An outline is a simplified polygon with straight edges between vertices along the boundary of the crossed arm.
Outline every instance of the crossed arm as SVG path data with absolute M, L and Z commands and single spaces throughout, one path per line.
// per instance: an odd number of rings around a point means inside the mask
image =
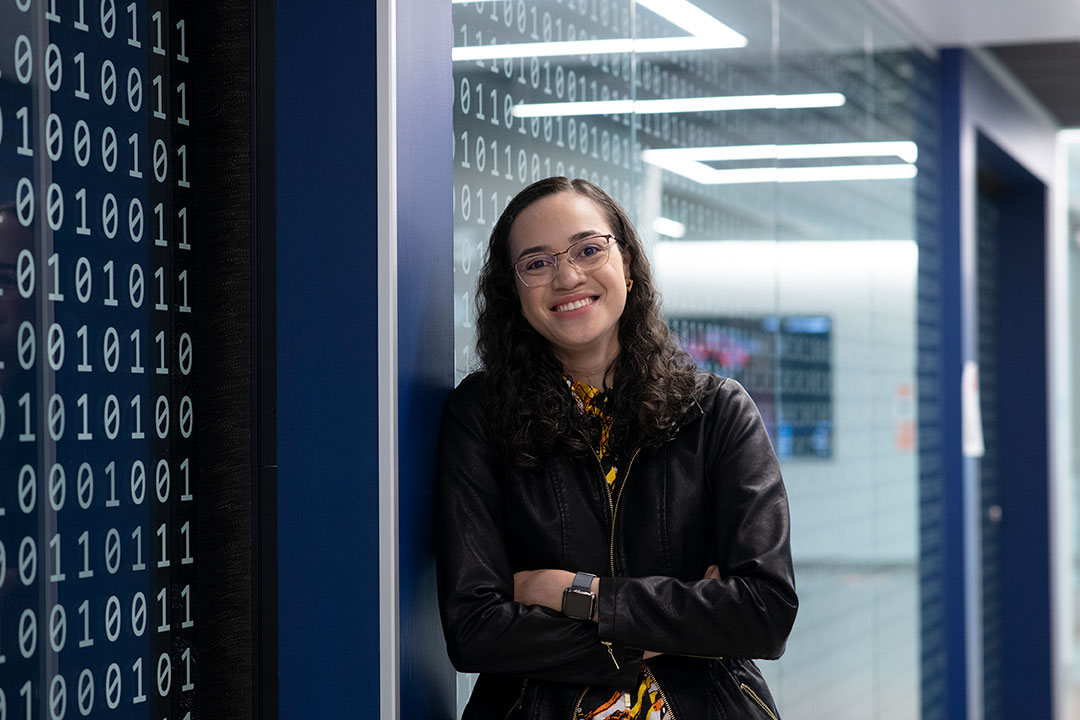
M 634 683 L 641 660 L 662 652 L 694 656 L 779 657 L 797 609 L 787 539 L 786 498 L 765 428 L 745 392 L 732 391 L 714 431 L 721 439 L 706 444 L 707 462 L 725 482 L 714 498 L 717 525 L 725 535 L 716 537 L 717 565 L 707 568 L 702 579 L 689 581 L 667 576 L 620 576 L 595 579 L 592 589 L 599 601 L 594 623 L 574 620 L 562 615 L 562 593 L 573 581 L 572 571 L 552 568 L 514 572 L 508 550 L 501 541 L 510 523 L 498 477 L 501 466 L 485 436 L 486 426 L 477 403 L 451 401 L 444 416 L 440 464 L 439 595 L 448 652 L 455 666 L 462 671 L 526 676 L 538 679 L 619 687 Z
M 514 601 L 526 605 L 542 606 L 558 612 L 562 612 L 563 591 L 572 584 L 575 574 L 568 571 L 556 569 L 541 569 L 539 570 L 520 571 L 514 574 Z M 705 579 L 720 579 L 719 569 L 717 565 L 711 565 L 704 574 Z M 599 578 L 593 578 L 591 591 L 595 597 L 599 592 Z M 648 659 L 663 653 L 645 650 L 643 659 Z M 599 604 L 597 604 L 592 620 L 596 623 Z

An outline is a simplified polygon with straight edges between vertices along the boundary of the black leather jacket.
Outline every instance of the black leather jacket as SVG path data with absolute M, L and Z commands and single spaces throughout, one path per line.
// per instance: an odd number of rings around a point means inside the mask
M 665 653 L 645 662 L 677 720 L 777 717 L 774 703 L 751 658 L 779 658 L 798 610 L 789 542 L 788 505 L 779 467 L 758 409 L 735 380 L 700 374 L 696 399 L 669 440 L 658 448 L 622 454 L 626 475 L 613 498 L 595 460 L 558 455 L 547 458 L 540 469 L 521 471 L 499 461 L 494 453 L 485 412 L 485 377 L 477 372 L 452 392 L 443 415 L 439 468 L 438 589 L 443 626 L 451 661 L 458 671 L 480 673 L 464 719 L 514 717 L 571 719 L 587 685 L 628 691 L 637 687 L 644 649 Z M 513 572 L 547 567 L 599 575 L 598 623 L 570 619 L 550 609 L 513 602 Z M 702 579 L 711 564 L 719 565 L 721 580 Z

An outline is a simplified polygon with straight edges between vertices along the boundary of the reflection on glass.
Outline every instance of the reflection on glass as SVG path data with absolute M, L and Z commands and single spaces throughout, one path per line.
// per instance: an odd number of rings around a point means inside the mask
M 1072 643 L 1074 648 L 1080 647 L 1080 365 L 1077 361 L 1080 357 L 1080 132 L 1071 130 L 1066 152 L 1068 181 L 1068 251 L 1068 314 L 1067 325 L 1070 334 L 1067 340 L 1072 367 L 1070 409 L 1072 435 L 1069 439 L 1070 451 L 1071 522 L 1070 537 L 1072 550 L 1070 588 L 1073 611 L 1072 626 Z M 1080 658 L 1074 652 L 1068 677 L 1068 699 L 1071 718 L 1080 708 Z
M 935 600 L 920 594 L 920 549 L 916 286 L 930 212 L 921 183 L 932 185 L 935 172 L 931 64 L 859 0 L 800 3 L 783 0 L 664 2 L 657 0 L 547 0 L 540 2 L 455 2 L 455 368 L 459 379 L 475 366 L 471 350 L 474 276 L 492 223 L 508 198 L 532 180 L 551 175 L 583 176 L 604 187 L 630 211 L 652 260 L 669 321 L 701 366 L 743 381 L 760 405 L 783 463 L 791 500 L 793 541 L 802 609 L 784 659 L 762 665 L 785 718 L 917 718 L 926 699 L 920 653 L 925 631 L 919 606 Z M 938 650 L 929 646 L 921 650 L 931 664 Z
M 194 705 L 194 623 L 200 605 L 191 596 L 196 577 L 192 455 L 193 419 L 191 248 L 187 154 L 189 61 L 184 10 L 170 3 L 90 4 L 28 2 L 0 2 L 0 717 L 64 717 L 183 717 Z

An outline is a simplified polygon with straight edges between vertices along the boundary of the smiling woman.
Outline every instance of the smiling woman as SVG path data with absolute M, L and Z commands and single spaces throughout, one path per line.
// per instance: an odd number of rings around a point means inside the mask
M 787 498 L 777 461 L 757 408 L 738 382 L 696 371 L 692 360 L 676 346 L 661 316 L 651 272 L 637 233 L 622 208 L 600 188 L 586 181 L 555 177 L 528 186 L 509 202 L 491 233 L 485 265 L 480 273 L 476 348 L 485 369 L 470 376 L 450 395 L 440 437 L 439 595 L 448 652 L 458 670 L 481 674 L 463 716 L 643 720 L 670 718 L 777 718 L 774 702 L 752 659 L 782 655 L 797 607 L 788 537 Z
M 626 304 L 629 280 L 628 264 L 616 244 L 610 242 L 611 232 L 601 207 L 591 199 L 575 192 L 559 192 L 540 199 L 524 209 L 513 224 L 510 234 L 509 253 L 514 262 L 520 284 L 518 288 L 522 313 L 531 326 L 547 340 L 553 352 L 571 376 L 597 387 L 605 387 L 619 349 L 617 325 Z M 541 250 L 554 260 L 549 264 L 534 253 Z M 545 267 L 551 268 L 539 276 L 533 273 Z M 560 255 L 568 260 L 559 262 Z

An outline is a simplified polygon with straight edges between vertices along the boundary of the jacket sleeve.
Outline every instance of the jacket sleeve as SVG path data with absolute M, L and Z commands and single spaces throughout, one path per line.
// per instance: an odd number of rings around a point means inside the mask
M 501 468 L 487 440 L 481 401 L 467 396 L 476 387 L 454 391 L 443 414 L 439 445 L 437 557 L 438 592 L 442 623 L 451 662 L 459 671 L 503 674 L 555 681 L 618 688 L 631 688 L 638 675 L 642 652 L 615 645 L 611 649 L 599 639 L 596 623 L 570 619 L 545 607 L 527 606 L 513 601 L 513 573 L 505 546 L 503 526 L 514 519 L 504 517 L 499 478 Z
M 706 477 L 695 480 L 708 483 L 715 530 L 713 553 L 721 578 L 686 581 L 668 577 L 627 577 L 601 578 L 599 594 L 599 635 L 603 640 L 659 652 L 709 657 L 747 657 L 773 659 L 782 655 L 798 607 L 789 543 L 789 516 L 787 498 L 778 463 L 762 419 L 752 399 L 735 380 L 726 379 L 706 419 Z

